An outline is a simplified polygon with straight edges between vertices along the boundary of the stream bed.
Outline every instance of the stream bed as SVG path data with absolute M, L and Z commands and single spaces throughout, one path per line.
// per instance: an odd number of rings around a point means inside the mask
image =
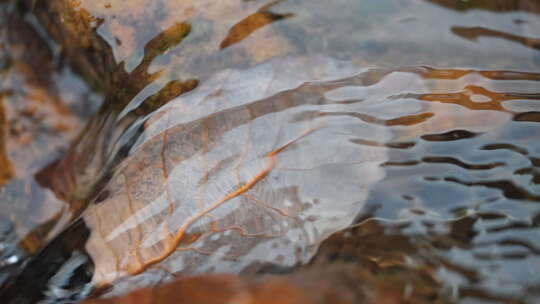
M 539 303 L 540 297 L 540 31 L 540 5 L 536 0 L 386 0 L 374 1 L 332 0 L 248 0 L 20 1 L 0 0 L 0 303 L 75 303 L 92 298 L 106 298 L 103 303 L 137 303 L 115 299 L 140 288 L 154 287 L 199 275 L 227 273 L 251 283 L 275 277 L 305 288 L 310 302 L 288 299 L 292 303 L 335 303 L 318 293 L 346 294 L 341 303 Z M 176 303 L 161 296 L 162 303 Z

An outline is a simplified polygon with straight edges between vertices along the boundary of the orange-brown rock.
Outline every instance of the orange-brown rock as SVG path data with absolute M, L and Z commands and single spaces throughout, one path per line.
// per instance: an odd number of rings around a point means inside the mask
M 122 298 L 103 300 L 92 300 L 85 303 L 90 304 L 104 304 L 108 303 L 125 304 L 148 304 L 152 303 L 159 304 L 176 303 L 180 300 L 184 303 L 199 303 L 214 304 L 229 303 L 248 304 L 281 303 L 310 304 L 314 303 L 306 293 L 306 291 L 292 284 L 285 279 L 279 278 L 274 278 L 261 283 L 250 282 L 233 275 L 206 275 L 181 279 L 175 282 L 163 285 L 153 288 L 147 288 L 138 290 Z
M 387 228 L 374 221 L 367 221 L 357 226 L 335 234 L 324 243 L 313 262 L 296 272 L 280 275 L 242 276 L 218 274 L 183 277 L 169 283 L 150 288 L 143 288 L 122 297 L 107 299 L 98 299 L 84 302 L 90 304 L 144 304 L 148 303 L 171 304 L 181 299 L 186 304 L 198 303 L 221 304 L 239 303 L 246 304 L 278 303 L 291 304 L 396 304 L 400 303 L 433 304 L 450 303 L 435 276 L 436 268 L 421 252 L 427 248 L 414 243 L 413 239 L 397 234 L 387 232 Z
M 231 275 L 205 275 L 183 278 L 173 282 L 151 288 L 140 289 L 120 298 L 89 300 L 84 304 L 170 304 L 177 303 L 181 299 L 182 303 L 191 304 L 268 304 L 272 303 L 293 304 L 393 304 L 404 303 L 398 291 L 390 286 L 375 286 L 373 281 L 364 273 L 353 265 L 345 265 L 303 272 L 293 275 L 282 276 L 242 277 Z M 429 303 L 427 302 L 414 302 L 418 303 Z

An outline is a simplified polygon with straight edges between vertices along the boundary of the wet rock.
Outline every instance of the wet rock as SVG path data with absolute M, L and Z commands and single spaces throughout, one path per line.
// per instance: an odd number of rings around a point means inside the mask
M 96 300 L 85 302 L 89 304 L 122 303 L 138 304 L 149 303 L 175 303 L 180 299 L 186 303 L 206 303 L 210 304 L 227 303 L 243 303 L 247 304 L 254 303 L 284 303 L 307 304 L 317 303 L 311 300 L 306 291 L 285 279 L 281 278 L 275 278 L 267 280 L 259 280 L 260 282 L 254 282 L 231 275 L 207 275 L 204 276 L 181 279 L 177 281 L 157 287 L 138 290 L 129 295 L 119 299 Z
M 430 244 L 422 240 L 406 236 L 399 232 L 399 224 L 386 225 L 373 219 L 368 219 L 353 227 L 340 232 L 333 235 L 322 244 L 317 254 L 306 268 L 311 269 L 323 269 L 329 265 L 344 263 L 349 263 L 350 270 L 356 267 L 364 272 L 362 279 L 350 280 L 368 290 L 376 290 L 379 297 L 390 294 L 389 300 L 393 298 L 396 303 L 408 302 L 415 303 L 449 303 L 447 295 L 442 287 L 442 283 L 436 275 L 437 268 L 430 259 Z
M 303 304 L 344 303 L 342 304 L 363 303 L 383 304 L 400 303 L 399 298 L 393 290 L 378 291 L 374 289 L 369 290 L 357 284 L 371 285 L 372 284 L 362 271 L 351 265 L 335 266 L 330 269 L 304 272 L 288 276 L 266 276 L 255 278 L 248 278 L 229 275 L 208 275 L 184 278 L 177 281 L 149 289 L 142 289 L 134 292 L 122 298 L 89 301 L 84 303 L 130 303 L 134 304 L 153 303 L 167 304 L 176 302 L 178 298 L 182 298 L 185 303 L 254 303 L 278 303 Z
M 435 275 L 437 269 L 422 252 L 430 247 L 417 246 L 414 239 L 390 232 L 388 228 L 374 221 L 367 221 L 353 228 L 337 233 L 324 242 L 315 258 L 311 263 L 292 273 L 277 275 L 244 276 L 222 275 L 206 275 L 180 278 L 175 281 L 152 288 L 143 288 L 123 297 L 89 301 L 84 303 L 158 303 L 162 304 L 173 303 L 180 297 L 187 303 L 261 303 L 321 304 L 332 303 L 370 303 L 375 304 L 408 303 L 451 303 Z
M 80 132 L 86 120 L 99 106 L 100 99 L 66 66 L 61 63 L 53 41 L 39 30 L 36 19 L 27 12 L 19 9 L 15 1 L 0 3 L 0 180 L 0 215 L 8 229 L 0 233 L 0 255 L 2 259 L 0 266 L 0 285 L 12 275 L 16 273 L 16 269 L 30 255 L 41 249 L 44 243 L 66 226 L 66 218 L 62 218 L 62 214 L 69 213 L 69 208 L 49 190 L 42 188 L 35 178 L 36 173 L 61 156 L 67 149 L 71 140 Z

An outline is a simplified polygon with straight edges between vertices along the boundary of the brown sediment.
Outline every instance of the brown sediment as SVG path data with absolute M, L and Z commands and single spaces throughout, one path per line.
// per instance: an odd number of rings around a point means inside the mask
M 14 176 L 12 165 L 7 155 L 6 146 L 6 130 L 7 124 L 3 103 L 3 99 L 4 93 L 0 93 L 0 186 L 5 184 Z
M 335 234 L 324 243 L 311 263 L 293 272 L 280 275 L 252 275 L 206 274 L 179 278 L 172 282 L 148 288 L 140 289 L 120 298 L 100 299 L 84 302 L 90 304 L 144 304 L 148 303 L 165 304 L 175 303 L 180 299 L 186 303 L 206 303 L 210 304 L 227 303 L 257 304 L 272 303 L 295 304 L 331 304 L 335 303 L 348 304 L 395 304 L 404 303 L 427 304 L 445 304 L 450 303 L 435 276 L 436 268 L 428 258 L 422 256 L 422 247 L 409 237 L 388 232 L 388 228 L 374 220 L 363 222 L 357 226 Z

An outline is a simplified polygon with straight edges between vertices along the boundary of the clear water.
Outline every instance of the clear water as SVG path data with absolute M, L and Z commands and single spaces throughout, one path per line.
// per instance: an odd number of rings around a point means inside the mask
M 161 0 L 140 9 L 140 3 L 127 11 L 122 5 L 82 2 L 80 8 L 104 20 L 96 31 L 110 46 L 110 54 L 119 65 L 111 69 L 130 80 L 121 95 L 116 89 L 106 94 L 107 103 L 56 167 L 68 172 L 51 174 L 51 191 L 83 193 L 82 216 L 36 256 L 2 292 L 16 301 L 73 302 L 95 288 L 111 296 L 187 274 L 213 272 L 254 273 L 264 271 L 266 265 L 290 268 L 319 259 L 327 237 L 351 226 L 376 222 L 382 230 L 369 255 L 383 264 L 389 243 L 397 235 L 418 247 L 401 251 L 407 264 L 440 282 L 434 287 L 446 301 L 458 303 L 538 303 L 540 282 L 539 259 L 540 146 L 538 140 L 540 117 L 540 38 L 534 29 L 540 28 L 540 5 L 535 1 L 431 1 L 409 0 L 360 1 L 204 1 L 198 4 Z M 163 89 L 172 81 L 191 82 L 179 97 Z M 34 277 L 38 282 L 26 300 L 20 293 Z M 57 186 L 68 180 L 73 182 L 73 188 Z

